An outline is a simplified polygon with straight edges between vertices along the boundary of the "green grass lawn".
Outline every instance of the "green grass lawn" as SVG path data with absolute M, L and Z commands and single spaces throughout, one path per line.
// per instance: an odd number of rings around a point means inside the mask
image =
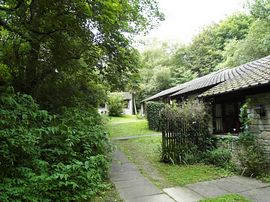
M 108 124 L 108 130 L 111 138 L 120 137 L 134 136 L 141 135 L 152 134 L 156 134 L 160 132 L 153 131 L 148 129 L 147 122 L 145 119 L 137 119 L 136 116 L 129 116 L 127 117 L 110 117 L 110 120 Z
M 227 195 L 226 195 L 214 198 L 201 200 L 200 202 L 251 202 L 251 200 L 249 200 L 238 194 L 229 194 Z
M 129 159 L 138 165 L 143 174 L 159 187 L 163 188 L 171 186 L 183 186 L 187 184 L 194 183 L 201 181 L 216 179 L 223 177 L 229 176 L 231 173 L 223 169 L 212 166 L 200 164 L 190 165 L 178 165 L 166 164 L 159 161 L 160 157 L 159 154 L 161 142 L 161 137 L 141 137 L 141 138 L 124 141 L 120 141 L 116 142 L 118 146 L 122 151 L 128 155 Z
M 121 117 L 105 116 L 104 117 L 110 122 L 108 123 L 114 124 L 112 123 L 117 123 L 130 122 L 134 122 L 143 120 L 144 119 L 139 119 L 134 115 L 122 115 Z

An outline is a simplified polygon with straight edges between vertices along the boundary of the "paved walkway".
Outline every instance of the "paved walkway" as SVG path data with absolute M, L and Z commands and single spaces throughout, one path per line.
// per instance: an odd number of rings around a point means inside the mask
M 176 202 L 166 194 L 160 190 L 145 178 L 142 175 L 135 165 L 135 164 L 131 163 L 123 153 L 119 151 L 115 151 L 113 157 L 112 167 L 110 177 L 112 181 L 115 185 L 122 199 L 127 202 Z
M 224 178 L 216 180 L 201 182 L 195 184 L 191 184 L 184 187 L 179 187 L 167 188 L 163 190 L 165 192 L 177 201 L 180 202 L 196 202 L 202 199 L 207 198 L 211 198 L 227 194 L 236 193 L 240 194 L 249 199 L 255 202 L 270 202 L 270 184 L 261 182 L 255 179 L 248 178 L 239 176 L 232 176 L 230 177 Z
M 115 185 L 122 199 L 127 202 L 197 202 L 202 199 L 206 198 L 210 198 L 232 193 L 238 193 L 255 202 L 270 202 L 270 184 L 261 182 L 255 179 L 237 176 L 233 176 L 216 180 L 201 182 L 188 185 L 184 187 L 173 187 L 160 190 L 145 178 L 142 175 L 135 164 L 131 163 L 123 153 L 117 150 L 113 156 L 112 168 L 110 174 L 110 178 Z

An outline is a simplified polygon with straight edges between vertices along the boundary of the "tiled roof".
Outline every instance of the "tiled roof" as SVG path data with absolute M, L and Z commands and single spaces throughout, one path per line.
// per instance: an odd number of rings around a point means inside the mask
M 199 78 L 194 79 L 188 82 L 184 83 L 172 88 L 162 91 L 142 101 L 142 102 L 152 100 L 166 96 L 172 97 L 182 95 L 186 93 L 189 93 L 209 87 L 210 89 L 198 96 L 203 97 L 211 96 L 224 93 L 238 90 L 260 85 L 266 84 L 270 84 L 270 56 L 267 56 L 258 60 L 230 69 L 228 68 L 222 69 L 212 73 Z
M 164 96 L 169 95 L 182 89 L 183 87 L 183 85 L 177 85 L 177 86 L 164 90 L 152 96 L 141 101 L 142 102 L 144 102 L 157 99 L 158 98 L 160 98 Z
M 230 70 L 230 71 L 236 75 L 232 78 L 227 80 L 222 83 L 219 84 L 208 90 L 200 95 L 200 97 L 204 97 L 216 95 L 224 93 L 229 92 L 235 91 L 252 87 L 268 84 L 270 84 L 270 56 L 257 60 L 240 66 L 239 66 Z
M 190 92 L 205 88 L 206 87 L 210 87 L 217 84 L 222 82 L 226 80 L 226 78 L 230 78 L 231 77 L 230 73 L 229 75 L 230 69 L 222 69 L 218 71 L 217 71 L 199 78 L 193 80 L 188 83 L 190 84 L 186 86 L 186 87 L 179 91 L 171 95 L 171 97 L 172 97 Z

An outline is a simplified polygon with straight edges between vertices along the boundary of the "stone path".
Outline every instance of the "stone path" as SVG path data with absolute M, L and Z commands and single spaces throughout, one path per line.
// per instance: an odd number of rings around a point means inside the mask
M 176 202 L 166 194 L 160 190 L 145 178 L 142 175 L 135 165 L 135 164 L 131 163 L 123 153 L 119 151 L 115 151 L 113 156 L 112 169 L 111 167 L 110 177 L 112 181 L 115 185 L 122 199 L 127 202 Z
M 270 202 L 270 184 L 261 182 L 255 179 L 237 176 L 233 176 L 216 180 L 201 182 L 188 185 L 184 187 L 174 187 L 161 190 L 156 187 L 148 180 L 142 176 L 135 164 L 131 163 L 123 153 L 117 150 L 114 154 L 110 177 L 112 181 L 115 185 L 122 199 L 127 202 L 197 202 L 202 199 L 207 198 L 211 198 L 232 193 L 238 193 L 255 202 Z
M 255 202 L 270 202 L 270 184 L 261 182 L 255 179 L 237 176 L 228 177 L 216 180 L 201 182 L 195 184 L 191 184 L 184 187 L 179 187 L 167 188 L 163 191 L 179 202 L 196 202 L 202 199 L 207 198 L 211 198 L 227 194 L 236 193 L 240 194 L 249 199 Z

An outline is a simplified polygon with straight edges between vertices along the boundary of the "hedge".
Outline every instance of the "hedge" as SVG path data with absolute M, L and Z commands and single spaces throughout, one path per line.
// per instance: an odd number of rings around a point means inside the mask
M 148 121 L 148 125 L 149 129 L 157 131 L 161 131 L 161 127 L 160 120 L 161 122 L 160 116 L 160 112 L 165 106 L 165 104 L 160 102 L 147 102 L 146 105 L 146 116 Z

